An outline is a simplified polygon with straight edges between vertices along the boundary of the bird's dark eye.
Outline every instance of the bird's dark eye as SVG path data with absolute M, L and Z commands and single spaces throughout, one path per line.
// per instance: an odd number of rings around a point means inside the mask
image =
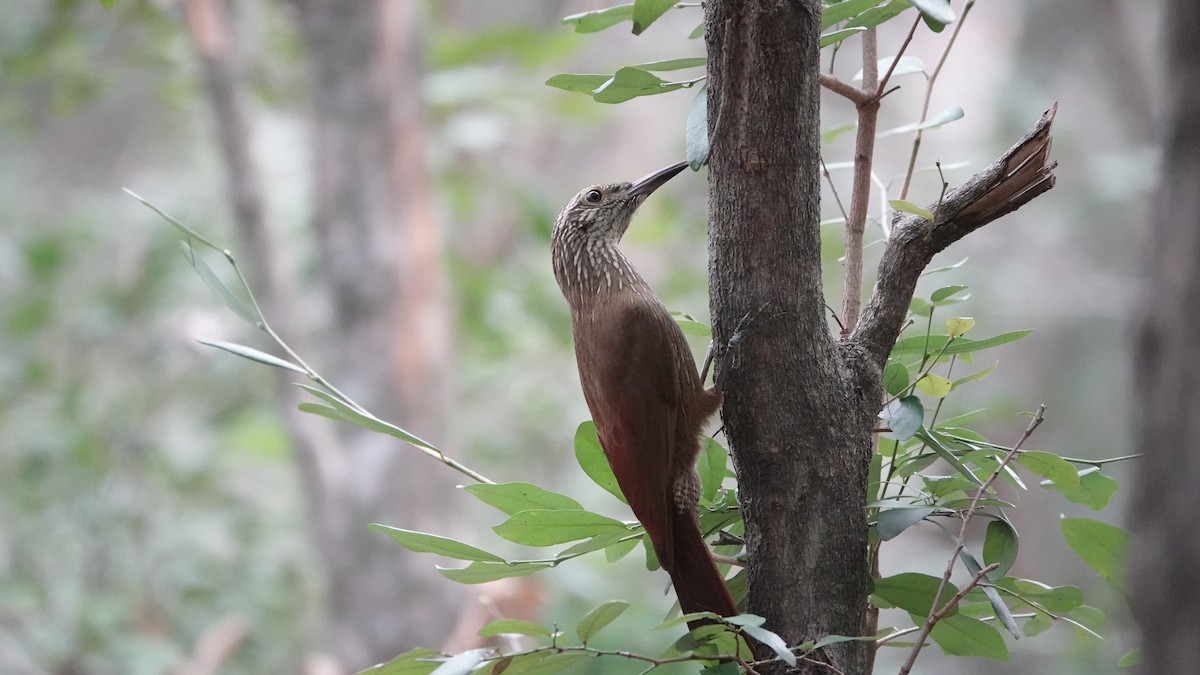
M 585 194 L 585 199 L 587 202 L 595 204 L 600 202 L 602 198 L 602 193 L 598 190 L 593 189 L 589 191 Z

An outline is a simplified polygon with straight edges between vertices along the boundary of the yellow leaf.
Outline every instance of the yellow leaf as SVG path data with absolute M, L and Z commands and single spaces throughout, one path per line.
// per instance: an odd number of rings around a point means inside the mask
M 944 377 L 931 373 L 927 373 L 916 382 L 916 388 L 926 395 L 936 398 L 943 398 L 952 390 L 952 382 Z
M 972 318 L 966 317 L 956 317 L 947 319 L 946 328 L 948 335 L 953 338 L 959 337 L 965 334 L 974 326 L 975 322 Z

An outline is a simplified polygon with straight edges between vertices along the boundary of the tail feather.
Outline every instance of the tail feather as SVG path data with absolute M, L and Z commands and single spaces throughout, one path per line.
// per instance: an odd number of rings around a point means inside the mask
M 663 564 L 670 575 L 683 613 L 710 611 L 722 616 L 732 616 L 738 613 L 735 603 L 723 579 L 699 530 L 694 515 L 671 509 L 673 518 L 670 529 L 672 540 L 670 560 Z M 694 628 L 705 622 L 690 622 L 689 627 Z

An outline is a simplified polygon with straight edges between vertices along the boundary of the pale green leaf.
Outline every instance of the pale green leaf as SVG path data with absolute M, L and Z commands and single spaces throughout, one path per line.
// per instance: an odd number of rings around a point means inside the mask
M 917 380 L 915 385 L 917 389 L 926 395 L 935 398 L 943 398 L 950 393 L 952 386 L 951 381 L 939 375 L 930 372 L 926 372 Z
M 587 613 L 579 622 L 576 629 L 576 633 L 579 639 L 583 644 L 587 644 L 592 637 L 624 612 L 629 606 L 628 602 L 621 600 L 612 600 L 599 605 Z
M 888 202 L 892 209 L 898 211 L 915 215 L 930 221 L 934 220 L 934 215 L 931 211 L 906 200 L 895 199 Z
M 492 637 L 500 635 L 520 635 L 536 637 L 549 637 L 553 633 L 549 628 L 533 622 L 515 619 L 501 619 L 490 622 L 478 631 L 478 635 L 484 637 Z
M 509 564 L 484 561 L 477 561 L 464 568 L 453 569 L 437 567 L 439 573 L 451 580 L 459 583 L 470 584 L 484 583 L 510 577 L 526 576 L 553 566 L 549 563 L 535 563 L 529 562 Z
M 502 538 L 517 543 L 532 546 L 548 546 L 585 539 L 610 532 L 624 532 L 628 530 L 624 523 L 598 514 L 583 510 L 525 510 L 514 515 L 492 529 Z
M 1008 660 L 1009 652 L 1002 636 L 991 626 L 981 621 L 965 616 L 950 616 L 938 621 L 930 633 L 930 637 L 947 655 L 982 657 L 997 660 Z
M 1120 592 L 1124 592 L 1125 585 L 1123 576 L 1125 560 L 1129 545 L 1129 533 L 1121 528 L 1104 522 L 1083 518 L 1067 518 L 1060 521 L 1063 537 L 1072 550 L 1103 579 Z
M 522 511 L 535 509 L 544 510 L 564 509 L 571 510 L 579 510 L 583 508 L 577 501 L 567 496 L 553 492 L 527 482 L 511 482 L 499 484 L 476 484 L 465 486 L 464 490 L 483 502 L 498 509 L 508 515 L 513 515 Z
M 226 351 L 249 360 L 306 375 L 304 369 L 292 363 L 280 358 L 253 348 L 233 343 L 203 338 L 198 338 L 197 341 L 202 344 Z
M 504 562 L 503 558 L 468 544 L 442 536 L 396 528 L 376 523 L 372 523 L 369 529 L 386 533 L 395 541 L 411 551 L 421 553 L 430 553 L 467 561 L 481 561 Z
M 596 432 L 594 422 L 588 420 L 578 426 L 574 439 L 574 449 L 578 464 L 593 481 L 623 502 L 626 500 L 617 483 L 616 478 L 600 445 Z

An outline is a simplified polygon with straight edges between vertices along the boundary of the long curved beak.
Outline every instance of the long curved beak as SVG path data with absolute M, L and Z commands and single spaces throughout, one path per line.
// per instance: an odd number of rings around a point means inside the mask
M 685 161 L 681 161 L 654 172 L 634 182 L 629 189 L 627 194 L 631 196 L 647 196 L 690 165 Z

